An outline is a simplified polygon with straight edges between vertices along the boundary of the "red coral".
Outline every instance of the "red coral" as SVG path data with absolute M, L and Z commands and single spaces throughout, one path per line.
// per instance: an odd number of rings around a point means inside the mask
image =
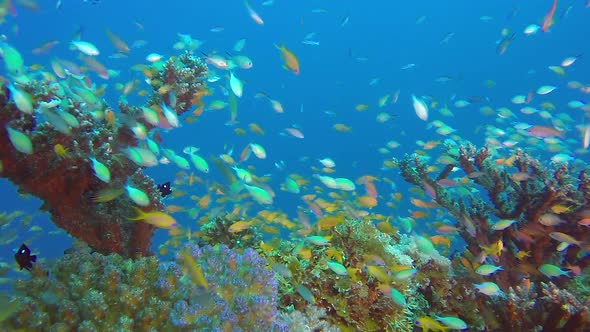
M 48 143 L 43 141 L 50 138 L 40 133 L 33 135 L 33 144 L 35 152 L 30 155 L 21 154 L 15 150 L 9 140 L 5 127 L 10 119 L 10 114 L 19 114 L 4 98 L 0 103 L 1 114 L 0 119 L 0 158 L 3 167 L 2 176 L 11 180 L 22 191 L 38 197 L 44 201 L 42 208 L 50 213 L 53 221 L 59 226 L 75 237 L 83 240 L 96 250 L 105 253 L 113 252 L 132 257 L 148 255 L 153 228 L 149 225 L 142 223 L 132 224 L 125 220 L 125 215 L 106 214 L 99 210 L 96 203 L 92 201 L 90 194 L 102 189 L 105 185 L 95 177 L 87 160 L 80 158 L 73 158 L 59 161 L 54 154 L 52 149 L 37 149 Z M 161 208 L 161 204 L 157 201 L 151 208 Z M 116 210 L 123 208 L 119 206 Z
M 3 97 L 0 101 L 0 157 L 2 163 L 2 176 L 11 180 L 22 191 L 40 198 L 43 202 L 41 209 L 48 211 L 56 224 L 75 237 L 84 241 L 96 250 L 105 253 L 117 253 L 130 257 L 149 255 L 150 241 L 153 231 L 152 226 L 141 223 L 133 224 L 124 219 L 131 213 L 128 200 L 123 199 L 115 202 L 103 203 L 108 206 L 107 211 L 91 199 L 92 194 L 107 186 L 95 177 L 86 156 L 90 156 L 89 151 L 101 151 L 100 147 L 105 141 L 104 136 L 93 137 L 92 127 L 100 127 L 87 116 L 81 120 L 87 121 L 86 126 L 72 133 L 72 137 L 48 129 L 46 125 L 37 126 L 33 117 L 25 116 Z M 6 129 L 7 125 L 27 132 L 32 141 L 35 153 L 28 155 L 16 151 L 9 140 Z M 120 168 L 112 167 L 113 178 L 111 182 L 121 186 L 125 183 L 127 176 L 131 175 L 139 168 L 125 160 Z M 72 150 L 69 158 L 61 160 L 53 152 L 54 144 L 61 144 Z M 162 205 L 157 198 L 158 193 L 147 177 L 143 177 L 142 182 L 150 183 L 152 188 L 143 188 L 155 198 L 150 209 L 161 209 Z M 76 148 L 70 146 L 74 143 Z
M 148 224 L 127 220 L 134 214 L 131 200 L 123 196 L 108 202 L 97 203 L 92 198 L 101 190 L 111 188 L 122 188 L 129 182 L 145 192 L 152 203 L 144 209 L 148 211 L 163 210 L 159 192 L 151 179 L 143 174 L 140 167 L 124 156 L 123 149 L 139 144 L 129 128 L 108 125 L 103 121 L 92 116 L 88 104 L 77 101 L 84 98 L 75 95 L 76 88 L 68 95 L 58 94 L 54 84 L 44 81 L 32 81 L 26 85 L 18 87 L 33 97 L 35 106 L 40 107 L 41 102 L 59 101 L 56 109 L 76 118 L 79 126 L 70 124 L 67 134 L 56 130 L 51 124 L 36 123 L 53 111 L 41 110 L 32 115 L 21 112 L 9 100 L 9 90 L 0 95 L 0 158 L 2 169 L 0 175 L 12 181 L 23 192 L 39 197 L 43 202 L 41 209 L 49 212 L 53 221 L 72 235 L 84 241 L 97 251 L 104 253 L 116 253 L 129 257 L 148 256 L 154 228 Z M 172 103 L 171 99 L 176 99 L 175 108 L 179 115 L 192 107 L 191 100 L 206 93 L 204 82 L 207 68 L 199 59 L 187 53 L 170 59 L 163 70 L 159 72 L 152 68 L 152 74 L 158 78 L 153 80 L 167 83 L 167 91 L 164 97 L 158 87 L 152 83 L 154 90 L 149 101 Z M 26 154 L 17 151 L 10 142 L 6 126 L 22 131 L 31 139 L 34 153 Z M 89 161 L 90 157 L 98 159 L 110 169 L 111 179 L 108 184 L 101 181 L 94 174 Z M 119 103 L 120 113 L 131 119 L 143 122 L 140 108 Z M 57 143 L 68 149 L 67 157 L 61 159 L 53 152 Z M 97 101 L 91 106 L 93 113 L 103 112 L 108 108 L 103 101 Z M 149 130 L 154 127 L 145 125 Z

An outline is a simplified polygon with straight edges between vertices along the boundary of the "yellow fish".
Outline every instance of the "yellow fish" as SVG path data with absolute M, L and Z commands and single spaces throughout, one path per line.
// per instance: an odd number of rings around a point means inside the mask
M 287 49 L 284 45 L 280 46 L 274 46 L 281 51 L 281 57 L 285 63 L 285 67 L 296 75 L 300 74 L 300 68 L 298 59 L 296 55 L 291 51 Z
M 423 316 L 419 318 L 418 318 L 415 323 L 416 325 L 422 328 L 423 332 L 434 331 L 446 331 L 450 329 L 449 327 L 443 325 L 432 318 L 427 316 Z
M 189 253 L 187 249 L 181 251 L 181 255 L 183 259 L 184 265 L 188 271 L 191 278 L 193 282 L 197 285 L 209 290 L 209 288 L 200 266 L 196 262 L 193 257 Z
M 232 233 L 237 233 L 247 229 L 253 224 L 253 221 L 248 222 L 244 221 L 238 221 L 234 223 L 229 227 L 228 231 Z
M 58 158 L 60 159 L 64 159 L 68 158 L 68 149 L 61 144 L 56 144 L 54 147 L 54 151 Z
M 159 228 L 169 228 L 177 226 L 175 219 L 166 213 L 159 211 L 144 212 L 140 209 L 136 207 L 133 207 L 139 215 L 128 219 L 136 221 L 140 220 Z

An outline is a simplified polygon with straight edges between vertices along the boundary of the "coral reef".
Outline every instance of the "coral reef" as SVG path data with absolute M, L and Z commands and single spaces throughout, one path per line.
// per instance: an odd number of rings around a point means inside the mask
M 536 271 L 544 262 L 583 269 L 590 264 L 590 256 L 581 253 L 582 247 L 571 242 L 563 255 L 556 249 L 563 243 L 554 237 L 563 238 L 562 233 L 572 237 L 575 241 L 590 237 L 590 228 L 578 226 L 578 222 L 590 209 L 590 175 L 587 170 L 573 171 L 565 164 L 553 164 L 547 167 L 521 150 L 515 150 L 509 165 L 499 166 L 492 160 L 490 151 L 486 148 L 478 149 L 468 143 L 457 149 L 448 145 L 446 154 L 456 161 L 448 164 L 438 176 L 429 175 L 426 163 L 417 156 L 408 156 L 398 162 L 401 173 L 405 180 L 424 189 L 438 204 L 456 218 L 460 234 L 467 244 L 467 248 L 473 257 L 491 256 L 506 271 L 490 276 L 504 291 L 516 283 L 529 274 L 533 282 L 547 279 Z M 475 191 L 465 196 L 454 195 L 452 188 L 441 185 L 455 167 L 459 167 L 470 180 L 488 195 L 484 195 Z M 515 221 L 513 225 L 501 230 L 494 230 L 491 225 L 502 219 Z
M 412 238 L 398 235 L 390 236 L 378 230 L 370 220 L 358 219 L 349 219 L 330 230 L 328 246 L 293 245 L 284 240 L 274 249 L 264 253 L 273 265 L 279 280 L 280 302 L 284 311 L 305 311 L 312 305 L 325 310 L 324 320 L 344 331 L 379 331 L 383 330 L 410 331 L 414 330 L 414 319 L 427 310 L 428 304 L 423 296 L 417 291 L 420 284 L 430 284 L 434 287 L 440 287 L 438 283 L 447 283 L 450 264 L 447 259 L 443 266 L 433 259 L 424 257 L 417 248 Z M 420 271 L 414 278 L 393 277 L 391 271 L 404 271 L 414 268 Z M 398 290 L 404 296 L 408 306 L 401 306 L 395 303 L 391 295 L 391 288 Z M 345 275 L 338 274 L 327 266 L 328 261 L 341 263 L 346 269 Z
M 181 296 L 181 294 L 168 294 L 154 285 L 163 279 L 173 283 L 178 281 L 181 271 L 162 270 L 156 257 L 147 257 L 134 260 L 126 259 L 116 254 L 105 256 L 99 253 L 90 253 L 86 250 L 66 255 L 52 265 L 44 275 L 37 270 L 34 276 L 26 280 L 16 280 L 14 287 L 21 295 L 18 299 L 21 303 L 18 312 L 6 322 L 4 328 L 25 328 L 29 331 L 72 330 L 84 327 L 89 330 L 114 330 L 127 331 L 136 330 L 147 331 L 151 328 L 164 329 L 169 325 L 168 320 L 171 304 L 169 296 Z
M 430 302 L 432 310 L 440 312 L 461 312 L 465 320 L 470 322 L 471 329 L 499 331 L 587 331 L 590 327 L 588 307 L 590 303 L 590 296 L 583 300 L 564 289 L 559 288 L 551 282 L 532 283 L 529 279 L 525 279 L 519 284 L 509 287 L 504 296 L 492 297 L 478 293 L 468 286 L 468 279 L 459 277 L 453 282 L 451 287 L 439 293 L 440 301 Z
M 191 245 L 182 250 L 189 250 L 191 256 L 202 271 L 207 284 L 208 290 L 196 287 L 185 289 L 186 300 L 176 302 L 171 313 L 171 319 L 174 325 L 178 327 L 205 330 L 216 330 L 220 327 L 224 330 L 241 330 L 282 331 L 289 329 L 281 320 L 277 305 L 278 300 L 277 291 L 278 285 L 273 272 L 266 267 L 266 261 L 262 258 L 252 249 L 245 249 L 243 253 L 239 253 L 223 245 L 199 247 Z
M 230 226 L 235 223 L 243 220 L 235 215 L 228 213 L 221 215 L 210 218 L 208 222 L 202 225 L 199 231 L 200 233 L 200 239 L 203 243 L 211 245 L 222 244 L 227 246 L 230 248 L 255 248 L 261 239 L 260 233 L 257 231 L 257 227 L 252 227 L 236 232 L 230 232 Z
M 132 201 L 122 196 L 111 201 L 97 202 L 93 199 L 100 191 L 111 188 L 121 189 L 129 183 L 147 194 L 151 203 L 143 209 L 150 211 L 163 209 L 159 193 L 151 179 L 143 174 L 140 166 L 124 156 L 125 148 L 138 146 L 141 139 L 145 137 L 142 128 L 153 128 L 143 117 L 141 109 L 120 103 L 120 113 L 113 113 L 95 91 L 82 80 L 68 77 L 62 81 L 54 82 L 43 79 L 30 79 L 14 88 L 11 82 L 10 89 L 4 86 L 0 93 L 0 161 L 3 167 L 0 175 L 12 181 L 21 192 L 31 194 L 43 200 L 41 209 L 49 212 L 54 223 L 75 237 L 83 240 L 96 250 L 105 253 L 118 253 L 129 257 L 148 256 L 154 226 L 139 222 L 129 222 L 127 218 L 134 215 Z M 165 77 L 170 87 L 166 93 L 178 95 L 177 110 L 178 115 L 190 107 L 187 100 L 188 96 L 204 91 L 203 79 L 207 68 L 195 57 L 185 54 L 174 60 L 170 59 L 161 71 L 154 70 L 154 75 Z M 18 150 L 11 141 L 8 128 L 22 132 L 31 142 L 32 153 L 26 153 Z M 106 166 L 110 172 L 110 180 L 105 181 L 94 175 L 90 158 L 94 158 Z M 23 111 L 22 100 L 29 101 L 34 109 L 31 113 Z M 161 97 L 161 91 L 154 90 L 152 99 Z
M 81 250 L 67 255 L 53 264 L 47 273 L 38 268 L 29 280 L 18 280 L 14 288 L 21 294 L 19 310 L 0 325 L 2 329 L 25 328 L 29 331 L 70 330 L 113 331 L 192 331 L 196 330 L 219 331 L 248 331 L 253 330 L 276 331 L 286 331 L 289 327 L 281 321 L 277 305 L 277 283 L 263 258 L 249 248 L 241 254 L 224 246 L 206 247 L 189 246 L 185 248 L 201 270 L 207 283 L 207 289 L 197 286 L 189 276 L 183 274 L 182 269 L 188 263 L 179 256 L 179 263 L 161 263 L 154 257 L 146 257 L 133 260 L 114 254 L 108 256 Z
M 305 312 L 301 312 L 297 310 L 294 310 L 289 313 L 282 313 L 281 316 L 288 324 L 292 331 L 309 332 L 319 331 L 324 332 L 339 332 L 341 330 L 327 322 L 327 316 L 324 310 L 314 305 L 309 305 L 305 308 Z
M 587 287 L 581 287 L 584 275 L 574 277 L 569 290 L 565 288 L 573 274 L 577 274 L 590 264 L 590 258 L 584 251 L 583 239 L 590 237 L 590 230 L 577 224 L 580 219 L 587 217 L 590 207 L 588 197 L 590 181 L 588 170 L 571 168 L 566 164 L 553 163 L 549 166 L 519 150 L 515 150 L 513 155 L 500 163 L 493 161 L 491 153 L 487 148 L 477 149 L 468 143 L 457 148 L 451 145 L 446 145 L 447 166 L 437 175 L 430 174 L 425 161 L 415 154 L 396 161 L 405 180 L 419 187 L 440 206 L 456 218 L 456 226 L 466 245 L 466 250 L 454 258 L 452 264 L 456 276 L 446 285 L 434 291 L 422 285 L 418 292 L 425 296 L 434 312 L 456 312 L 462 314 L 471 327 L 479 329 L 520 331 L 551 330 L 583 331 L 590 328 Z M 447 183 L 457 183 L 449 178 L 451 171 L 457 169 L 463 170 L 465 182 L 470 181 L 476 189 L 459 195 Z M 498 296 L 489 296 L 476 291 L 473 284 L 493 280 L 504 292 Z M 474 270 L 489 257 L 504 270 L 487 276 L 478 275 Z M 557 275 L 544 275 L 538 268 L 547 263 L 556 265 Z M 509 220 L 508 227 L 493 227 L 500 220 Z M 558 265 L 571 270 L 565 273 Z
M 177 57 L 172 57 L 165 62 L 161 68 L 155 67 L 145 67 L 144 73 L 150 78 L 149 82 L 153 90 L 157 92 L 151 95 L 147 105 L 158 105 L 165 103 L 174 109 L 178 115 L 180 115 L 190 110 L 192 106 L 202 106 L 201 98 L 209 94 L 205 86 L 206 70 L 206 66 L 199 58 L 194 56 L 188 51 Z

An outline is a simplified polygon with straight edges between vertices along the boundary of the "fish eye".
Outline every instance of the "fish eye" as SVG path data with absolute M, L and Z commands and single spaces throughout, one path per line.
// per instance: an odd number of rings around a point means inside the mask
M 24 254 L 26 252 L 23 248 L 23 251 L 22 249 L 20 253 Z

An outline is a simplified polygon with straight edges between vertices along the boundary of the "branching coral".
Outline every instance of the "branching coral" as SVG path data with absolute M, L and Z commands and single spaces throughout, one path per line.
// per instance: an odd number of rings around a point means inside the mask
M 426 163 L 417 156 L 408 156 L 398 162 L 402 176 L 409 182 L 422 188 L 432 196 L 435 201 L 457 219 L 460 234 L 467 244 L 467 248 L 474 257 L 481 256 L 482 252 L 495 258 L 498 264 L 505 268 L 505 272 L 496 274 L 492 277 L 505 290 L 520 280 L 524 274 L 535 270 L 544 263 L 555 263 L 583 268 L 590 264 L 590 257 L 586 255 L 579 255 L 581 248 L 575 245 L 570 246 L 561 261 L 557 254 L 557 246 L 561 243 L 549 237 L 552 231 L 571 236 L 576 240 L 590 237 L 590 228 L 582 228 L 577 225 L 581 213 L 590 208 L 587 192 L 581 190 L 590 186 L 590 179 L 586 170 L 576 171 L 570 170 L 567 164 L 553 164 L 548 167 L 520 150 L 515 151 L 508 166 L 502 167 L 492 161 L 490 152 L 486 147 L 478 150 L 473 146 L 468 144 L 456 149 L 448 146 L 446 153 L 456 161 L 450 164 L 437 176 L 429 175 Z M 478 189 L 483 190 L 487 195 L 474 191 L 468 196 L 453 195 L 453 189 L 441 185 L 441 180 L 447 179 L 451 169 L 459 167 Z M 515 224 L 503 230 L 494 230 L 491 225 L 502 219 L 515 219 Z M 534 273 L 531 277 L 536 281 L 540 274 Z M 526 260 L 526 254 L 531 255 L 530 259 Z
M 588 304 L 590 304 L 590 297 L 575 296 L 567 290 L 558 288 L 555 284 L 548 282 L 533 283 L 527 277 L 519 283 L 511 286 L 501 296 L 490 296 L 477 292 L 470 284 L 471 277 L 461 273 L 461 268 L 457 266 L 458 275 L 446 284 L 439 283 L 440 288 L 436 291 L 436 299 L 430 296 L 427 288 L 423 288 L 418 291 L 425 294 L 429 301 L 431 311 L 441 313 L 459 313 L 473 330 L 508 331 L 587 331 L 590 327 L 590 322 L 588 314 Z

